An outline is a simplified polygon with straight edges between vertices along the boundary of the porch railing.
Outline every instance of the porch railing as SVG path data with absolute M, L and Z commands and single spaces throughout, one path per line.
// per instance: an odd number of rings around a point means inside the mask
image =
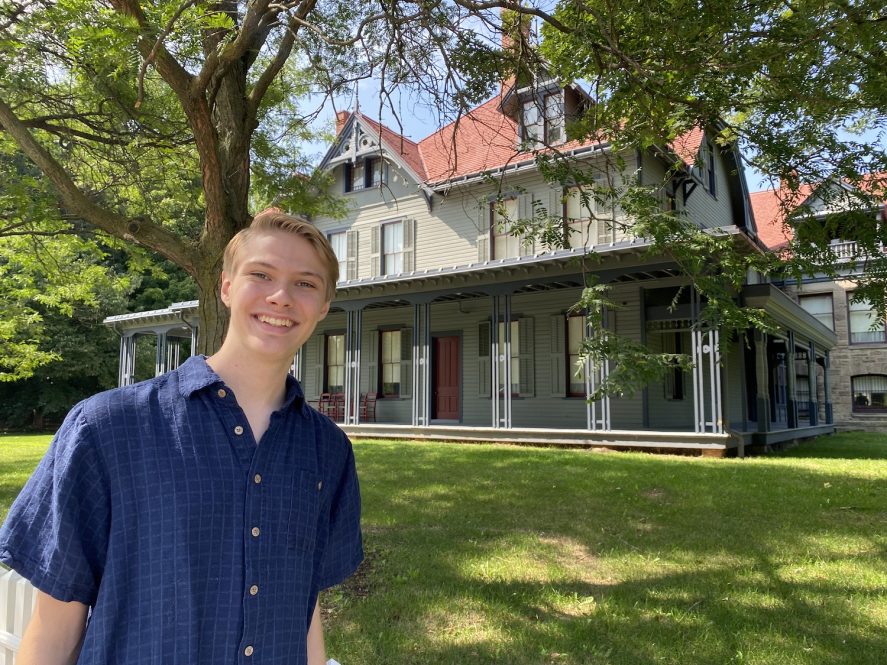
M 844 241 L 840 242 L 835 242 L 831 244 L 831 248 L 836 257 L 840 260 L 849 260 L 855 258 L 859 258 L 858 251 L 858 243 L 855 241 Z M 883 243 L 879 243 L 878 245 L 880 252 L 884 253 L 887 249 Z
M 36 589 L 24 578 L 13 570 L 1 570 L 0 575 L 0 665 L 14 665 L 16 654 L 19 649 L 24 631 L 32 616 L 36 595 Z

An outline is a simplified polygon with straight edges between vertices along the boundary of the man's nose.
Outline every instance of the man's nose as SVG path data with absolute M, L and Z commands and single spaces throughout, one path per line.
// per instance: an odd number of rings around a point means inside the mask
M 270 303 L 280 306 L 289 307 L 292 303 L 292 295 L 286 285 L 280 285 L 267 296 L 266 300 Z

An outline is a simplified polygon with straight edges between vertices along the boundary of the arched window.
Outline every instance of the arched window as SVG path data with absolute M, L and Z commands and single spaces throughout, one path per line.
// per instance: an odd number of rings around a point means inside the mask
M 887 375 L 870 374 L 852 377 L 853 412 L 887 412 Z

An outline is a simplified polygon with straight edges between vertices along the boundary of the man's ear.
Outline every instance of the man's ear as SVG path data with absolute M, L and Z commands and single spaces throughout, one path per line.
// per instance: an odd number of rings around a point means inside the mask
M 323 320 L 327 315 L 328 314 L 331 303 L 332 302 L 326 302 L 322 308 L 319 316 L 318 321 Z
M 224 305 L 230 309 L 230 294 L 231 280 L 224 271 L 221 274 L 221 281 L 220 296 L 222 301 Z

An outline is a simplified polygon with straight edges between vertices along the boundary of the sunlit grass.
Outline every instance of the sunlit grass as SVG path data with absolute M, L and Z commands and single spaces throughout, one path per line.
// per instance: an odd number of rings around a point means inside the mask
M 324 595 L 328 652 L 345 665 L 444 665 L 469 664 L 542 665 L 747 664 L 760 665 L 879 664 L 887 662 L 887 436 L 855 433 L 828 437 L 777 455 L 720 460 L 637 454 L 604 454 L 567 450 L 376 441 L 357 442 L 355 449 L 362 486 L 367 561 L 354 579 Z M 0 438 L 0 478 L 4 511 L 48 444 L 48 437 Z

